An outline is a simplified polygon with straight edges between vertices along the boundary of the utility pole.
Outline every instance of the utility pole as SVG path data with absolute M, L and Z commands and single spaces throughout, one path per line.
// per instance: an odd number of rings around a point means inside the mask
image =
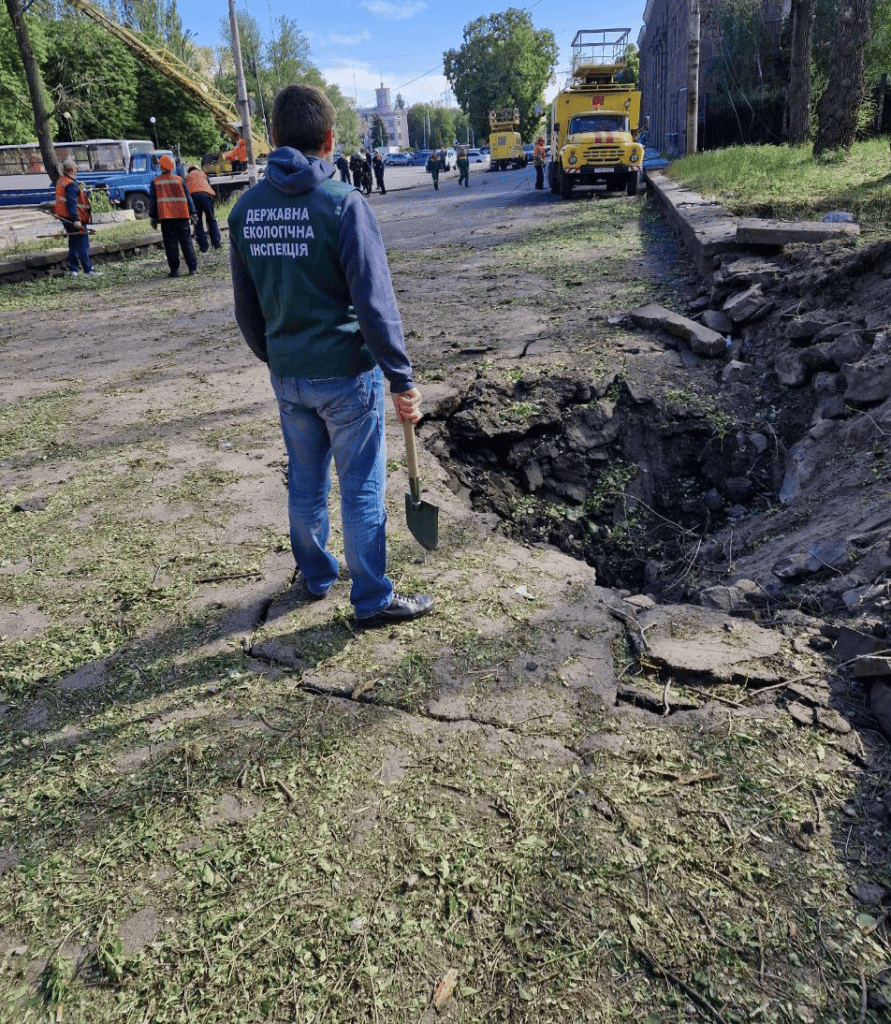
M 237 84 L 237 103 L 241 118 L 241 130 L 244 141 L 248 167 L 248 177 L 249 185 L 253 186 L 257 181 L 257 173 L 254 154 L 249 105 L 243 67 L 240 43 L 240 38 L 234 0 L 229 0 L 228 4 L 234 63 L 236 72 Z
M 694 155 L 697 151 L 697 141 L 699 93 L 700 43 L 700 0 L 690 0 L 688 36 L 688 71 L 686 105 L 686 155 Z

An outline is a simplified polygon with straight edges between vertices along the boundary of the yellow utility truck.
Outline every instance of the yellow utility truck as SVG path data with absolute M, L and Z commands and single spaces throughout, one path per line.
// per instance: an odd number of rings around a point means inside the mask
M 527 157 L 522 144 L 522 138 L 519 132 L 520 116 L 518 108 L 505 108 L 491 111 L 489 115 L 490 129 L 490 170 L 505 170 L 510 166 L 521 169 L 527 166 Z
M 641 95 L 634 84 L 623 80 L 627 74 L 625 55 L 627 50 L 630 29 L 578 30 L 572 44 L 572 71 L 569 79 L 551 105 L 551 147 L 549 169 L 550 191 L 568 200 L 574 188 L 584 186 L 605 186 L 607 191 L 625 190 L 629 196 L 636 194 L 645 149 L 636 139 L 643 127 L 640 122 Z

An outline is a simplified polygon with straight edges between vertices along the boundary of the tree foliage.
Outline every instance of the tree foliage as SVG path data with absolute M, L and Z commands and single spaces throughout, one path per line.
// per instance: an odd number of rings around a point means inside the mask
M 4 14 L 0 19 L 0 95 L 4 99 L 0 103 L 0 142 L 10 144 L 35 141 L 34 114 L 20 53 L 11 22 Z M 34 53 L 39 65 L 46 53 L 46 43 L 42 23 L 32 15 L 25 15 L 29 36 Z
M 48 93 L 53 100 L 60 139 L 151 137 L 145 125 L 140 123 L 137 112 L 137 97 L 146 71 L 121 42 L 111 37 L 98 26 L 82 17 L 69 17 L 45 24 L 48 49 L 42 70 Z
M 184 154 L 192 156 L 230 146 L 209 112 L 166 78 L 143 65 L 124 45 L 62 0 L 36 0 L 25 17 L 49 102 L 53 136 L 58 140 L 94 137 L 154 138 L 148 119 L 154 116 L 158 142 L 163 146 L 180 145 Z M 345 146 L 358 144 L 357 116 L 337 86 L 327 84 L 310 59 L 309 40 L 291 17 L 278 16 L 272 40 L 265 39 L 255 18 L 241 11 L 239 26 L 249 92 L 253 98 L 257 132 L 264 132 L 263 115 L 270 116 L 273 96 L 283 84 L 305 82 L 322 88 L 336 108 L 338 141 Z M 199 50 L 185 31 L 174 0 L 107 0 L 102 9 L 140 35 L 149 46 L 163 46 L 202 76 L 213 66 L 218 86 L 235 101 L 235 79 L 230 50 L 208 48 Z M 1 20 L 0 35 L 0 143 L 31 141 L 35 137 L 34 116 L 17 41 L 9 20 Z M 230 42 L 228 18 L 219 26 L 227 47 Z
M 336 130 L 338 145 L 346 151 L 350 151 L 359 145 L 359 132 L 357 115 L 337 86 L 326 83 L 318 69 L 311 63 L 309 38 L 299 28 L 295 19 L 282 15 L 275 19 L 275 33 L 271 39 L 264 38 L 257 19 L 250 13 L 240 10 L 236 12 L 247 90 L 252 105 L 254 126 L 258 134 L 271 135 L 271 115 L 275 94 L 290 83 L 312 85 L 322 89 L 334 105 L 337 115 Z M 219 90 L 235 98 L 237 92 L 231 45 L 231 27 L 228 18 L 221 18 L 219 24 L 222 44 L 217 50 L 218 62 L 215 84 Z
M 439 148 L 452 146 L 458 137 L 456 129 L 456 118 L 463 117 L 460 112 L 453 109 L 424 104 L 414 104 L 408 111 L 409 144 L 414 148 Z M 466 117 L 463 122 L 466 126 Z
M 540 122 L 540 114 L 535 111 L 536 104 L 544 105 L 544 89 L 551 79 L 558 52 L 553 32 L 548 29 L 535 30 L 530 15 L 524 10 L 510 8 L 504 12 L 478 18 L 465 26 L 463 34 L 464 42 L 460 48 L 448 50 L 444 55 L 444 72 L 462 109 L 467 115 L 472 128 L 480 139 L 489 137 L 489 112 L 495 108 L 516 107 L 520 110 L 521 131 L 525 137 L 531 137 Z

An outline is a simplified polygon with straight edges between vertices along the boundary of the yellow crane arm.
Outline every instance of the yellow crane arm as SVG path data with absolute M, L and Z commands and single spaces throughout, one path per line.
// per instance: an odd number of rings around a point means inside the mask
M 240 133 L 236 127 L 242 121 L 237 108 L 224 96 L 207 83 L 197 79 L 195 71 L 166 49 L 150 47 L 133 32 L 116 22 L 87 0 L 69 0 L 70 4 L 86 15 L 120 41 L 143 62 L 174 83 L 211 113 L 218 127 L 233 141 L 237 141 Z M 254 152 L 256 156 L 268 154 L 271 150 L 265 139 L 252 132 Z

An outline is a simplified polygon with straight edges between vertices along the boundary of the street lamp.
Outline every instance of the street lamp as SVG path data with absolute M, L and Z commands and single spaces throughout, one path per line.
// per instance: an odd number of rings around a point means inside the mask
M 155 126 L 156 124 L 156 119 L 153 115 L 148 119 L 152 127 L 152 131 L 155 143 L 155 148 L 158 149 L 159 147 L 157 135 Z

